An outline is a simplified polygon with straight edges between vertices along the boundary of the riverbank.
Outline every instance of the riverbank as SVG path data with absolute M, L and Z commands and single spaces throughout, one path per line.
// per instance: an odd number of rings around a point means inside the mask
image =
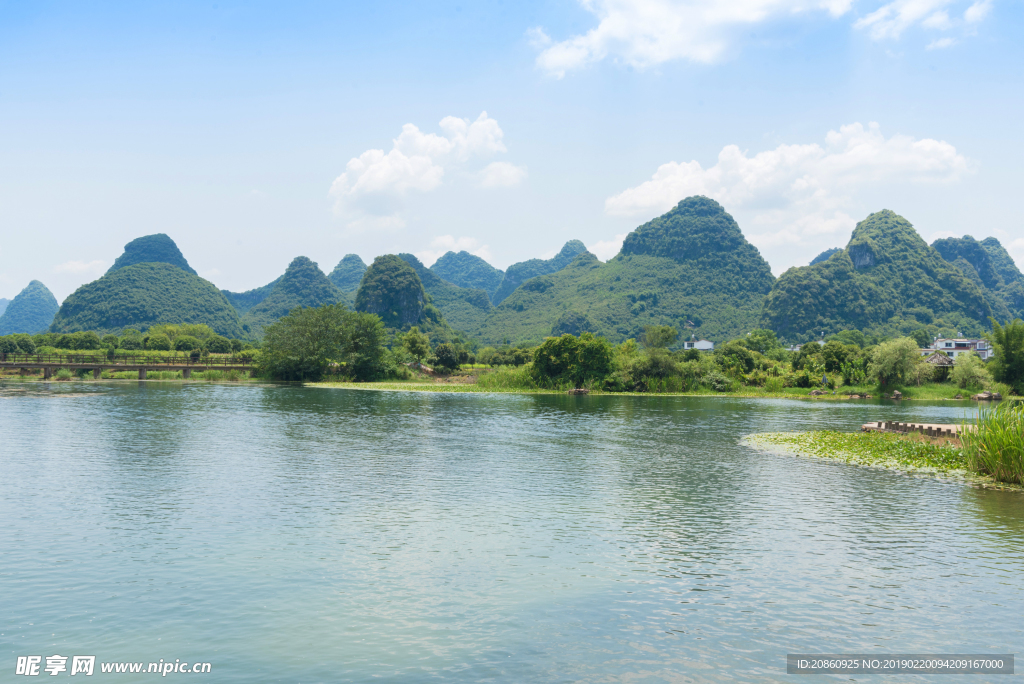
M 1023 491 L 1024 487 L 997 481 L 991 477 L 971 471 L 968 459 L 957 439 L 933 438 L 918 434 L 909 435 L 873 432 L 845 432 L 822 430 L 818 431 L 767 433 L 748 435 L 740 443 L 765 452 L 823 459 L 858 466 L 880 468 L 917 475 L 933 476 L 964 481 L 976 486 Z

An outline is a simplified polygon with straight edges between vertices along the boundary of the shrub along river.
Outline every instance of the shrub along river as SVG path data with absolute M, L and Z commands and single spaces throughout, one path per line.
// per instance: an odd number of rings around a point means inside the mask
M 793 653 L 1014 653 L 1024 639 L 1024 494 L 813 459 L 758 452 L 739 443 L 743 435 L 765 431 L 856 428 L 870 420 L 956 421 L 974 409 L 967 405 L 671 397 L 488 395 L 353 391 L 289 386 L 148 383 L 0 387 L 0 640 L 7 670 L 19 655 L 96 655 L 98 680 L 151 681 L 153 676 L 100 675 L 100 662 L 205 661 L 213 664 L 207 682 L 489 681 L 500 682 L 787 681 L 785 655 Z

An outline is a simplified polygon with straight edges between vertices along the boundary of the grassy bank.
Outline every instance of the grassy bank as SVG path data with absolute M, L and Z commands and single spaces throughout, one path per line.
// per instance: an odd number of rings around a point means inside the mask
M 804 432 L 764 433 L 749 436 L 744 439 L 745 444 L 770 452 L 825 459 L 853 465 L 875 467 L 920 474 L 930 474 L 961 479 L 981 485 L 1017 489 L 1022 489 L 1014 483 L 1001 482 L 984 471 L 979 472 L 971 458 L 956 440 L 930 438 L 919 434 L 910 435 L 870 432 L 808 431 Z

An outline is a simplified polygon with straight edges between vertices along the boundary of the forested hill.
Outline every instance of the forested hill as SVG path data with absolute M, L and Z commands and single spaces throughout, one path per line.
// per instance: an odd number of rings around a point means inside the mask
M 101 333 L 119 333 L 125 326 L 143 330 L 157 323 L 200 323 L 208 325 L 221 335 L 231 338 L 245 337 L 238 316 L 226 297 L 211 283 L 179 267 L 164 263 L 139 263 L 118 269 L 80 287 L 63 302 L 50 327 L 51 332 L 95 331 Z
M 226 290 L 221 291 L 240 315 L 242 315 L 261 302 L 268 296 L 276 285 L 280 282 L 283 275 L 266 285 L 246 291 L 241 293 L 237 293 Z
M 128 266 L 141 263 L 167 263 L 182 269 L 193 275 L 197 275 L 195 271 L 191 268 L 183 255 L 173 240 L 165 234 L 159 233 L 138 238 L 126 244 L 122 253 L 107 272 L 109 274 Z
M 44 284 L 34 279 L 12 300 L 5 307 L 0 317 L 0 335 L 19 333 L 35 334 L 46 330 L 51 323 L 58 308 L 58 303 L 52 294 Z
M 365 273 L 355 297 L 355 309 L 362 312 L 378 314 L 388 329 L 407 331 L 413 326 L 417 326 L 429 335 L 433 341 L 449 341 L 456 336 L 437 307 L 433 305 L 416 270 L 406 259 L 397 255 L 384 255 L 376 258 Z
M 299 306 L 306 307 L 317 307 L 342 301 L 347 303 L 348 299 L 309 258 L 302 256 L 294 258 L 283 275 L 275 282 L 266 297 L 247 311 L 242 321 L 251 335 L 260 336 L 264 328 L 288 313 L 292 309 Z
M 11 301 L 5 298 L 0 298 L 0 315 L 3 315 L 7 307 L 10 302 Z
M 996 238 L 990 237 L 979 242 L 970 236 L 935 240 L 932 245 L 946 261 L 950 262 L 982 289 L 995 317 L 1001 321 L 1024 316 L 1024 278 L 1009 255 Z
M 433 305 L 437 307 L 448 323 L 457 330 L 464 331 L 479 328 L 492 306 L 487 293 L 481 289 L 472 289 L 460 287 L 444 280 L 428 269 L 413 254 L 404 253 L 397 255 L 414 269 Z
M 858 224 L 846 248 L 817 264 L 789 269 L 776 282 L 767 298 L 761 323 L 789 341 L 802 341 L 848 329 L 867 330 L 903 319 L 912 319 L 919 323 L 930 324 L 940 321 L 954 326 L 963 321 L 983 324 L 992 311 L 981 289 L 921 238 L 908 221 L 888 209 L 869 216 Z
M 334 285 L 344 292 L 355 292 L 358 288 L 362 278 L 368 267 L 359 256 L 355 254 L 347 254 L 343 258 L 337 265 L 328 277 Z
M 504 272 L 496 268 L 480 257 L 464 251 L 457 252 L 449 251 L 437 260 L 430 268 L 432 272 L 444 280 L 463 288 L 484 290 L 490 296 L 496 292 L 504 276 Z
M 531 278 L 556 272 L 566 267 L 577 255 L 587 251 L 585 246 L 580 240 L 570 240 L 563 247 L 557 255 L 550 260 L 533 259 L 511 265 L 505 272 L 501 284 L 491 297 L 491 301 L 496 305 L 500 303 L 521 285 Z
M 821 262 L 825 261 L 829 258 L 834 254 L 842 251 L 842 248 L 831 248 L 822 252 L 811 261 L 809 265 L 814 265 Z
M 669 212 L 640 227 L 627 237 L 621 254 L 603 264 L 590 252 L 579 253 L 565 269 L 530 279 L 491 312 L 482 326 L 469 332 L 487 343 L 537 341 L 555 332 L 591 330 L 616 341 L 639 336 L 646 325 L 661 324 L 673 325 L 683 334 L 724 341 L 755 328 L 766 296 L 774 282 L 768 265 L 753 246 L 746 241 L 734 220 L 717 202 L 703 197 L 690 197 L 682 201 Z

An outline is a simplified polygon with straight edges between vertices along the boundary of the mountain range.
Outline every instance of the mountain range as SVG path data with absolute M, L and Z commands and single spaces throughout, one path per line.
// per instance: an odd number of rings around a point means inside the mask
M 429 268 L 409 253 L 379 257 L 369 268 L 356 254 L 345 254 L 328 276 L 307 257 L 296 257 L 282 274 L 262 287 L 239 293 L 219 289 L 196 274 L 169 235 L 157 234 L 131 240 L 106 275 L 75 290 L 59 307 L 44 285 L 35 280 L 0 313 L 0 332 L 83 331 L 116 332 L 125 327 L 144 329 L 156 323 L 205 323 L 226 337 L 258 338 L 265 327 L 295 307 L 337 302 L 380 314 L 390 328 L 404 329 L 417 324 L 438 339 L 460 335 L 487 344 L 540 342 L 545 336 L 591 331 L 617 341 L 638 337 L 646 325 L 673 325 L 686 337 L 702 337 L 717 341 L 734 338 L 758 327 L 770 327 L 786 340 L 798 342 L 849 329 L 902 334 L 920 327 L 981 333 L 991 316 L 1001 321 L 1024 314 L 1024 277 L 997 239 L 947 238 L 928 245 L 909 222 L 888 209 L 870 215 L 858 224 L 845 248 L 826 250 L 806 266 L 789 269 L 776 280 L 758 250 L 746 240 L 735 220 L 713 199 L 697 196 L 681 200 L 673 209 L 629 232 L 618 255 L 602 264 L 578 239 L 567 242 L 553 258 L 522 261 L 503 271 L 466 251 L 446 253 Z

